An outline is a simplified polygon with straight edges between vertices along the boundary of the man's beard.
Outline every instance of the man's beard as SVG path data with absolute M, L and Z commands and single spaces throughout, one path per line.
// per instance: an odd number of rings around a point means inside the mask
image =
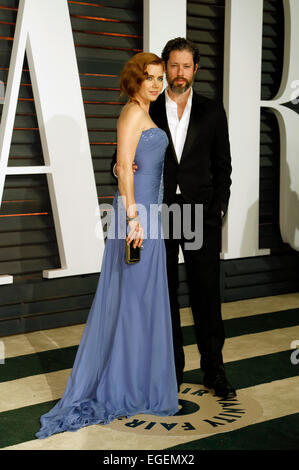
M 193 85 L 194 79 L 195 74 L 190 81 L 183 77 L 176 77 L 171 81 L 168 76 L 166 73 L 166 76 L 168 84 L 168 85 L 172 92 L 176 94 L 181 94 L 185 92 Z M 179 84 L 175 84 L 176 80 L 178 80 L 179 79 L 186 81 L 184 82 L 186 83 Z

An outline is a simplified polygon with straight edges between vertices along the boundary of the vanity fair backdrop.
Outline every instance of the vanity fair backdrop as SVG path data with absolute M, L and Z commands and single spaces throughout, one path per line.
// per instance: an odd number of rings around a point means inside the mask
M 104 0 L 100 3 L 54 0 L 68 9 L 76 62 L 79 72 L 78 81 L 72 81 L 78 101 L 74 116 L 85 114 L 87 128 L 80 129 L 79 139 L 75 120 L 64 126 L 64 152 L 66 165 L 59 173 L 64 176 L 65 189 L 69 202 L 64 204 L 65 215 L 60 219 L 55 197 L 59 199 L 59 192 L 55 190 L 55 179 L 44 170 L 36 171 L 27 168 L 48 166 L 52 150 L 49 142 L 55 143 L 55 127 L 60 126 L 56 121 L 52 129 L 50 119 L 47 126 L 41 126 L 46 110 L 42 105 L 42 90 L 36 94 L 39 69 L 34 66 L 34 35 L 24 44 L 27 48 L 21 67 L 21 85 L 14 92 L 17 97 L 15 117 L 11 109 L 12 139 L 5 138 L 9 170 L 2 166 L 3 191 L 0 215 L 0 274 L 2 278 L 0 305 L 0 336 L 85 322 L 98 280 L 103 244 L 101 237 L 100 217 L 93 202 L 84 206 L 80 197 L 80 184 L 73 181 L 70 155 L 79 150 L 91 164 L 84 174 L 87 182 L 94 175 L 90 186 L 90 201 L 97 200 L 99 204 L 111 203 L 116 185 L 110 173 L 110 163 L 116 140 L 116 121 L 123 103 L 119 96 L 119 74 L 125 61 L 144 48 L 143 35 L 148 34 L 149 2 L 136 0 Z M 253 254 L 222 259 L 221 264 L 222 302 L 298 291 L 299 254 L 281 236 L 279 224 L 280 176 L 280 134 L 277 120 L 273 110 L 263 107 L 260 114 L 259 198 L 253 210 L 258 215 L 257 234 L 258 250 L 265 250 L 266 255 L 257 256 Z M 226 99 L 229 64 L 225 63 L 224 46 L 229 47 L 225 25 L 233 0 L 209 0 L 204 1 L 187 1 L 186 20 L 186 36 L 198 45 L 201 53 L 201 67 L 196 77 L 195 90 L 206 96 L 220 100 Z M 275 97 L 281 84 L 284 55 L 284 13 L 282 0 L 263 0 L 261 72 L 261 100 L 270 100 Z M 0 0 L 0 78 L 3 92 L 9 89 L 9 66 L 18 68 L 18 63 L 10 64 L 18 11 L 28 0 Z M 75 255 L 67 250 L 68 244 L 61 239 L 78 218 L 88 238 L 100 255 L 92 266 L 93 256 L 84 268 L 79 258 L 70 269 L 67 262 L 75 259 Z M 74 63 L 49 68 L 47 78 L 54 100 L 63 92 L 65 101 L 67 92 L 65 70 L 70 70 Z M 180 266 L 180 303 L 182 307 L 189 305 L 188 291 L 183 262 Z M 85 216 L 98 229 L 97 236 L 90 235 L 82 221 Z M 47 20 L 55 36 L 59 34 L 57 17 L 53 14 Z M 286 106 L 296 115 L 299 106 L 291 95 Z M 294 189 L 290 194 L 293 206 L 299 212 L 298 195 Z M 244 96 L 248 93 L 245 83 L 239 83 Z M 65 228 L 61 225 L 69 212 L 71 216 Z M 28 167 L 17 173 L 12 167 Z M 88 259 L 87 251 L 82 250 L 83 259 Z M 238 52 L 246 57 L 246 49 Z M 81 91 L 84 104 L 80 108 Z M 295 218 L 294 231 L 299 229 Z M 240 192 L 240 201 L 246 196 Z M 227 245 L 226 234 L 223 245 Z

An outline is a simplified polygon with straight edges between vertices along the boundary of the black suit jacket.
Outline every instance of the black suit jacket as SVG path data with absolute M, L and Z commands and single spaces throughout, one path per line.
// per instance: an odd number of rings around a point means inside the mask
M 217 226 L 221 221 L 221 211 L 226 212 L 230 195 L 231 176 L 231 163 L 230 148 L 226 115 L 223 106 L 209 99 L 199 95 L 193 91 L 192 105 L 188 130 L 182 155 L 179 164 L 177 159 L 167 120 L 164 91 L 150 107 L 150 114 L 156 125 L 166 131 L 169 141 L 169 145 L 166 151 L 164 167 L 164 203 L 169 205 L 175 202 L 177 184 L 186 203 L 203 203 L 204 224 L 211 226 Z M 113 158 L 112 167 L 116 161 L 116 152 Z

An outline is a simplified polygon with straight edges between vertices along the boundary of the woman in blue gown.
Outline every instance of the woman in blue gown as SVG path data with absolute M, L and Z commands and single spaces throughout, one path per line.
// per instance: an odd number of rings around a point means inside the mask
M 36 436 L 42 439 L 59 432 L 74 431 L 84 426 L 100 423 L 107 424 L 116 418 L 133 416 L 137 414 L 174 415 L 178 410 L 177 386 L 173 350 L 172 332 L 167 280 L 165 247 L 161 231 L 160 205 L 163 197 L 163 171 L 164 157 L 168 142 L 167 133 L 155 126 L 149 115 L 149 104 L 158 97 L 163 85 L 163 61 L 152 53 L 141 53 L 134 56 L 124 67 L 121 77 L 121 90 L 126 92 L 129 98 L 120 115 L 117 126 L 117 153 L 118 187 L 113 204 L 113 221 L 110 225 L 103 258 L 100 279 L 71 372 L 63 396 L 50 411 L 41 417 L 41 427 Z M 140 261 L 134 264 L 126 264 L 125 259 L 125 237 L 127 242 L 142 248 Z M 138 164 L 138 171 L 134 174 L 132 168 L 133 160 Z

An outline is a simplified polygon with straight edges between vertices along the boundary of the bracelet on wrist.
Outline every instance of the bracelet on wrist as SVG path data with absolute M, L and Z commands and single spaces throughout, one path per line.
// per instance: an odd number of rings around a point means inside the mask
M 126 216 L 126 221 L 129 222 L 134 220 L 138 220 L 138 216 L 132 217 L 130 217 Z

